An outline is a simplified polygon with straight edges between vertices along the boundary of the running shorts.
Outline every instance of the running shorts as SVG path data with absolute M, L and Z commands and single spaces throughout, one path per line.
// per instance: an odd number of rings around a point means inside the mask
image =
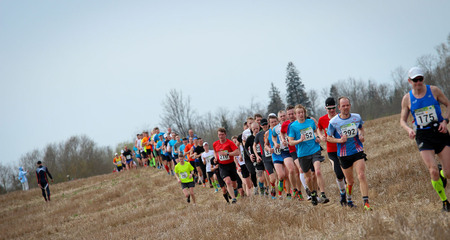
M 313 164 L 318 161 L 321 162 L 325 161 L 324 160 L 324 158 L 321 154 L 321 152 L 320 150 L 315 153 L 314 154 L 298 158 L 299 160 L 300 166 L 303 172 L 307 173 L 307 172 L 311 170 L 313 171 Z
M 344 169 L 348 169 L 349 167 L 353 166 L 353 163 L 357 161 L 362 159 L 366 159 L 366 154 L 362 151 L 355 154 L 348 156 L 338 157 L 342 168 Z
M 190 188 L 193 187 L 191 188 L 195 187 L 195 183 L 193 181 L 191 182 L 185 183 L 181 183 L 181 185 L 182 189 L 186 188 Z
M 230 177 L 231 181 L 236 181 L 238 177 L 238 175 L 236 169 L 236 165 L 233 161 L 232 163 L 226 164 L 219 164 L 219 168 L 220 174 L 223 179 L 227 177 Z
M 446 146 L 450 146 L 450 136 L 448 132 L 444 134 L 436 131 L 432 129 L 418 129 L 416 133 L 416 142 L 420 151 L 425 150 L 434 150 L 435 154 L 439 154 Z

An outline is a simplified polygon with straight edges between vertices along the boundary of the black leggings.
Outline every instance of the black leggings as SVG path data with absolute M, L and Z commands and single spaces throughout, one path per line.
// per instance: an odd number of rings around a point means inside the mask
M 333 161 L 334 169 L 335 174 L 337 179 L 344 179 L 344 175 L 342 170 L 341 167 L 339 160 L 337 156 L 337 152 L 328 152 L 328 157 Z
M 41 188 L 42 194 L 45 200 L 47 201 L 47 197 L 48 195 L 48 200 L 50 200 L 50 191 L 48 183 L 42 184 L 41 182 Z M 44 185 L 46 186 L 43 186 Z

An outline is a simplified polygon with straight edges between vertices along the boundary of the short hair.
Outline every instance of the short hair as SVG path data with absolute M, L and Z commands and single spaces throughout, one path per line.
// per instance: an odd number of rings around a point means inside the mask
M 252 123 L 252 124 L 251 128 L 256 127 L 258 127 L 259 129 L 260 125 L 256 122 Z
M 254 118 L 250 116 L 251 117 L 247 117 L 247 121 L 250 120 L 254 120 Z
M 221 127 L 220 128 L 219 127 L 217 131 L 220 132 L 225 133 L 226 135 L 227 132 L 225 128 Z
M 296 108 L 292 105 L 288 105 L 286 108 L 286 111 Z
M 284 112 L 285 112 L 285 110 L 281 110 L 277 112 L 279 113 L 276 115 L 279 115 Z
M 234 136 L 231 137 L 231 139 L 237 139 L 238 137 L 234 135 Z
M 298 109 L 303 109 L 306 117 L 307 113 L 307 110 L 303 105 L 299 104 L 295 106 L 296 111 Z
M 159 130 L 159 128 L 157 127 L 155 127 L 154 130 Z
M 199 137 L 196 139 L 201 140 L 203 139 Z
M 278 121 L 278 117 L 274 115 L 269 115 L 268 118 L 271 119 L 277 119 Z
M 254 115 L 255 120 L 257 118 L 263 118 L 261 114 L 257 113 L 255 114 Z
M 184 154 L 180 153 L 178 156 L 178 158 L 184 158 Z
M 37 165 L 38 163 L 39 165 L 43 163 L 41 161 L 37 161 Z
M 340 100 L 342 99 L 346 99 L 350 102 L 348 103 L 351 104 L 351 102 L 349 98 L 345 96 L 342 96 L 338 98 L 338 105 L 340 105 Z

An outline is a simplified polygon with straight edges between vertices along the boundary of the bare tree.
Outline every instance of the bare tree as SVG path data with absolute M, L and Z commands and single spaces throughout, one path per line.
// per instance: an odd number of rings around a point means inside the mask
M 171 89 L 167 95 L 165 101 L 161 104 L 163 104 L 163 109 L 162 121 L 161 125 L 165 127 L 173 127 L 174 131 L 175 131 L 184 136 L 188 135 L 188 130 L 194 127 L 194 120 L 196 115 L 196 111 L 191 108 L 190 99 L 189 95 L 186 100 L 183 96 L 181 91 L 179 92 L 175 89 Z

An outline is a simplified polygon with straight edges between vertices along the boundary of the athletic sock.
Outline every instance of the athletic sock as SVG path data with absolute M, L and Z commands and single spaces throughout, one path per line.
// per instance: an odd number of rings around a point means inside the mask
M 279 180 L 279 182 L 278 186 L 279 184 L 278 189 L 279 195 L 281 195 L 283 190 L 284 180 Z
M 223 195 L 223 196 L 227 202 L 228 204 L 229 202 L 228 193 L 224 194 Z
M 264 183 L 262 182 L 258 182 L 259 187 L 260 189 L 264 189 Z
M 234 190 L 234 197 L 236 198 L 238 194 L 238 192 L 237 188 L 235 189 Z
M 308 187 L 306 183 L 306 179 L 305 178 L 304 173 L 300 173 L 300 179 L 302 184 L 305 189 L 309 188 Z
M 337 179 L 336 180 L 337 184 L 341 194 L 345 194 L 346 188 L 345 182 L 342 178 L 341 180 Z
M 442 201 L 446 201 L 447 199 L 447 195 L 446 197 L 445 191 L 442 180 L 440 178 L 436 181 L 431 180 L 433 188 L 435 189 Z
M 352 185 L 347 185 L 346 191 L 347 193 L 347 200 L 350 201 L 352 200 L 352 195 L 351 197 L 352 193 Z
M 216 188 L 217 188 L 217 187 L 215 183 L 216 182 L 212 182 L 213 187 Z
M 361 197 L 363 198 L 364 204 L 368 203 L 369 202 L 369 198 L 370 197 L 366 196 Z
M 169 172 L 169 167 L 166 165 L 164 166 L 167 172 L 168 174 Z

